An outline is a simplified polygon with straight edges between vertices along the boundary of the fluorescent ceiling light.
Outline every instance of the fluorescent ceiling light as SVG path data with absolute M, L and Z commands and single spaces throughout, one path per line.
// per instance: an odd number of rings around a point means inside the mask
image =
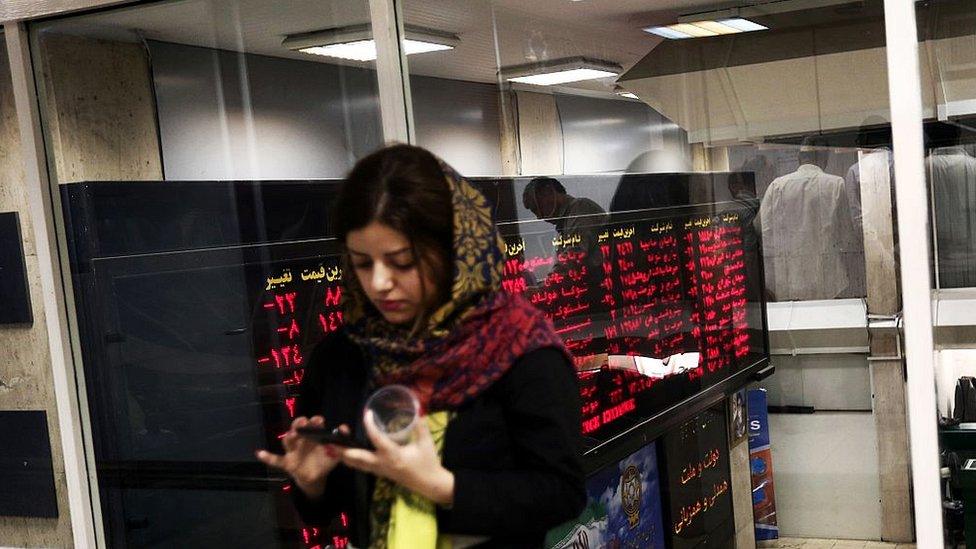
M 619 65 L 606 61 L 578 57 L 576 58 L 559 59 L 542 63 L 529 64 L 502 68 L 501 73 L 502 78 L 512 82 L 544 86 L 619 76 L 622 69 Z
M 375 60 L 377 55 L 375 42 L 369 25 L 352 26 L 287 36 L 281 44 L 286 48 L 310 54 L 363 62 Z M 448 50 L 455 48 L 461 42 L 455 34 L 408 25 L 404 28 L 406 36 L 403 41 L 403 47 L 406 55 Z
M 669 26 L 675 31 L 683 33 L 692 37 L 705 37 L 718 35 L 719 34 L 703 27 L 698 26 L 695 24 L 679 23 Z
M 378 57 L 374 40 L 361 40 L 357 41 L 304 48 L 297 50 L 304 53 L 364 62 L 374 60 Z M 405 39 L 403 43 L 406 55 L 453 49 L 453 46 L 431 43 L 417 40 Z
M 755 31 L 768 30 L 768 27 L 743 18 L 734 18 L 732 19 L 727 19 L 719 21 L 723 25 L 739 29 L 744 32 L 750 32 Z
M 721 22 L 713 21 L 702 21 L 689 25 L 712 32 L 717 35 L 732 34 L 743 32 L 743 30 L 732 26 L 727 25 Z
M 618 73 L 609 71 L 579 68 L 526 76 L 509 78 L 508 81 L 536 85 L 555 85 L 573 82 L 597 79 L 617 76 Z
M 669 27 L 651 27 L 643 29 L 646 32 L 670 39 L 679 39 L 692 38 L 692 36 L 682 32 L 680 32 Z
M 667 26 L 648 27 L 642 30 L 646 32 L 670 39 L 681 39 L 716 36 L 720 35 L 767 30 L 767 27 L 744 18 L 727 18 L 719 20 L 709 20 L 685 22 Z

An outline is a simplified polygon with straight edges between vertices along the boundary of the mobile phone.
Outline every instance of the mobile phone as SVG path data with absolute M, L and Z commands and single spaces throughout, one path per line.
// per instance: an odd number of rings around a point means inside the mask
M 365 445 L 354 439 L 351 435 L 345 434 L 335 429 L 316 427 L 300 427 L 296 431 L 304 437 L 309 438 L 321 444 L 330 444 L 352 448 L 365 448 Z

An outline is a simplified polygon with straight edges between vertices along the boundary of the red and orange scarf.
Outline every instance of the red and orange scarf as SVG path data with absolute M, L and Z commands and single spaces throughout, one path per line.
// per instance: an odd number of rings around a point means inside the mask
M 441 163 L 452 198 L 454 226 L 454 272 L 450 299 L 429 317 L 426 325 L 415 338 L 407 338 L 403 329 L 392 326 L 372 307 L 353 275 L 345 278 L 345 316 L 348 333 L 361 347 L 371 368 L 374 385 L 379 386 L 395 383 L 408 386 L 416 390 L 427 411 L 454 410 L 483 392 L 502 376 L 523 355 L 539 348 L 553 347 L 570 356 L 547 318 L 524 298 L 502 291 L 503 244 L 495 226 L 487 200 L 483 195 L 446 164 Z

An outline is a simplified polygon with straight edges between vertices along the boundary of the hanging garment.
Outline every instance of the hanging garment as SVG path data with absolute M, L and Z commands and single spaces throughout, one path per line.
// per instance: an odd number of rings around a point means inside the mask
M 867 234 L 864 229 L 861 196 L 862 183 L 873 189 L 880 187 L 890 189 L 894 176 L 891 152 L 885 147 L 860 152 L 858 161 L 849 168 L 845 178 L 845 187 L 850 214 L 855 233 L 854 238 L 856 251 L 848 268 L 850 283 L 849 293 L 853 297 L 863 297 L 867 295 L 866 286 L 865 257 L 864 252 L 866 245 L 881 246 L 887 249 L 891 246 L 879 241 L 878 229 L 869 220 Z
M 934 232 L 936 236 L 936 255 L 938 262 L 939 286 L 945 288 L 976 287 L 976 199 L 976 160 L 959 147 L 934 150 L 926 159 L 927 171 L 933 193 L 934 213 Z
M 765 276 L 767 288 L 777 301 L 829 299 L 850 296 L 849 265 L 853 262 L 856 251 L 856 233 L 851 217 L 843 178 L 825 173 L 817 166 L 805 164 L 792 173 L 775 179 L 768 188 L 761 202 L 760 215 L 762 229 Z

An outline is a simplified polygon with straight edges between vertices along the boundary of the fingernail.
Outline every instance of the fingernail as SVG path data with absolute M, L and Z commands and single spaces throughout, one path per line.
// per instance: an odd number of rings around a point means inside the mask
M 338 456 L 338 452 L 334 447 L 330 446 L 326 446 L 326 452 L 328 456 L 334 458 Z

